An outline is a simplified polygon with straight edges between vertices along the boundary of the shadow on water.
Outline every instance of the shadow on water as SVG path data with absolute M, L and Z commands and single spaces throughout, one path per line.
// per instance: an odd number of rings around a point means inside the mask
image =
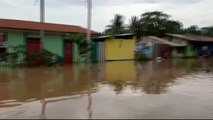
M 202 60 L 189 59 L 187 60 L 178 59 L 176 60 L 154 61 L 144 62 L 136 62 L 132 61 L 124 62 L 110 62 L 103 64 L 92 64 L 90 67 L 86 65 L 74 65 L 62 67 L 52 68 L 39 68 L 29 69 L 31 68 L 14 70 L 6 69 L 0 69 L 0 108 L 8 108 L 22 105 L 26 103 L 39 101 L 41 105 L 41 111 L 40 118 L 46 118 L 45 112 L 49 104 L 67 100 L 80 99 L 87 98 L 87 105 L 86 109 L 88 114 L 88 118 L 93 118 L 93 112 L 92 108 L 93 98 L 93 94 L 99 93 L 103 86 L 107 86 L 117 95 L 121 94 L 130 87 L 134 91 L 140 91 L 141 93 L 154 95 L 167 93 L 168 87 L 176 85 L 177 78 L 196 72 L 197 69 L 209 69 L 212 73 L 213 64 L 210 59 Z

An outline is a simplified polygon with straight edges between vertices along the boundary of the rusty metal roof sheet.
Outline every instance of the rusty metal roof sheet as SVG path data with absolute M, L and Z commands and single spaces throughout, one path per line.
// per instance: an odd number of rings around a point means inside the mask
M 23 30 L 38 31 L 42 29 L 45 31 L 51 32 L 64 33 L 80 33 L 85 34 L 87 31 L 88 30 L 84 28 L 79 26 L 69 25 L 58 24 L 50 23 L 44 23 L 28 21 L 14 20 L 4 19 L 0 19 L 0 28 L 7 29 L 16 29 Z M 90 33 L 94 34 L 98 34 L 97 32 L 93 31 Z

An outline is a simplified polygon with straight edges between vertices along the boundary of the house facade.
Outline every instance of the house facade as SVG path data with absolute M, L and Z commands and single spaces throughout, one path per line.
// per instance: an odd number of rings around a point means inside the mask
M 136 47 L 137 49 L 137 54 L 138 52 L 142 54 L 143 54 L 150 59 L 154 59 L 158 57 L 165 58 L 186 58 L 202 56 L 213 56 L 213 38 L 201 36 L 189 35 L 171 34 L 167 33 L 163 38 L 161 38 L 154 36 L 147 36 L 142 38 L 140 42 L 138 42 Z
M 93 49 L 92 53 L 93 59 L 91 60 L 100 62 L 107 61 L 112 61 L 129 60 L 134 60 L 135 58 L 135 51 L 136 39 L 135 35 L 131 33 L 132 34 L 121 34 L 117 35 L 101 36 L 93 39 L 93 48 L 97 48 L 95 49 Z
M 173 57 L 177 58 L 184 57 L 189 57 L 206 56 L 212 56 L 213 54 L 213 38 L 201 36 L 189 35 L 170 34 L 166 34 L 166 35 L 165 39 L 169 41 L 175 42 L 176 43 L 180 43 L 187 44 L 187 46 L 175 47 L 173 49 Z
M 173 48 L 176 47 L 184 47 L 188 45 L 181 43 L 175 43 L 171 41 L 166 40 L 155 36 L 145 36 L 147 37 L 143 37 L 140 42 L 138 42 L 136 47 L 137 49 L 137 54 L 141 54 L 145 55 L 148 59 L 154 59 L 159 57 L 162 58 L 172 58 L 173 56 Z
M 81 34 L 86 34 L 86 29 L 79 26 L 63 25 L 60 24 L 44 23 L 43 24 L 38 22 L 24 21 L 16 20 L 0 19 L 0 52 L 3 53 L 7 51 L 8 52 L 14 52 L 12 48 L 9 46 L 25 46 L 26 49 L 28 53 L 35 52 L 40 51 L 38 50 L 44 49 L 61 57 L 64 58 L 64 62 L 68 64 L 80 61 L 78 45 L 69 38 L 70 35 Z M 43 39 L 41 39 L 40 34 L 40 29 L 44 30 L 44 35 Z M 94 35 L 98 33 L 92 31 L 93 36 Z

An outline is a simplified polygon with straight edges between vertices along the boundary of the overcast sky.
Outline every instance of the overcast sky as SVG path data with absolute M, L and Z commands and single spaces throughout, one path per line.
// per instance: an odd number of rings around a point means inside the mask
M 109 24 L 115 13 L 124 14 L 126 18 L 126 23 L 128 23 L 130 17 L 134 15 L 138 16 L 145 12 L 150 11 L 154 11 L 156 10 L 165 12 L 171 15 L 172 19 L 181 21 L 184 25 L 184 28 L 194 24 L 201 26 L 199 27 L 209 26 L 213 25 L 213 0 L 93 0 L 93 19 L 92 28 L 97 31 L 102 32 L 105 28 L 105 26 Z M 46 22 L 58 23 L 76 25 L 86 27 L 86 0 L 46 0 Z M 39 21 L 39 4 L 36 4 L 35 0 L 0 0 L 0 18 L 27 20 Z

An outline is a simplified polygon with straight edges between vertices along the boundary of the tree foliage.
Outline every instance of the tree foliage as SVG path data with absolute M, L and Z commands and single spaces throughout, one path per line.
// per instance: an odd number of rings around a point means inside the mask
M 105 30 L 105 34 L 120 34 L 125 32 L 125 17 L 122 15 L 118 14 L 117 13 L 111 21 L 111 24 L 107 26 L 107 29 Z
M 205 27 L 201 29 L 201 34 L 206 36 L 213 37 L 213 26 L 209 27 Z
M 132 16 L 129 21 L 128 25 L 125 25 L 125 18 L 123 15 L 117 14 L 114 17 L 111 21 L 111 24 L 107 26 L 105 32 L 104 30 L 104 34 L 110 35 L 115 34 L 126 33 L 128 32 L 135 33 L 137 36 L 139 38 L 143 36 L 151 35 L 158 36 L 162 36 L 166 33 L 183 34 L 206 35 L 204 36 L 213 36 L 213 26 L 200 29 L 197 25 L 193 25 L 189 27 L 184 29 L 183 26 L 183 25 L 180 21 L 174 20 L 172 20 L 170 15 L 166 13 L 159 11 L 151 11 L 153 12 L 148 12 L 144 13 L 139 16 Z
M 187 28 L 182 30 L 182 33 L 187 34 L 201 35 L 201 33 L 200 29 L 197 25 L 193 25 Z
M 171 16 L 165 13 L 159 11 L 155 11 L 153 12 L 147 12 L 141 15 L 141 20 L 140 18 L 141 25 L 143 30 L 142 31 L 144 35 L 152 35 L 161 36 L 168 32 L 172 33 L 176 33 L 180 31 L 182 28 L 182 23 L 178 21 L 170 20 L 170 18 Z
M 200 28 L 198 27 L 200 26 L 194 25 L 191 26 L 182 30 L 181 33 L 184 34 L 186 34 L 199 35 L 204 36 L 213 37 L 213 26 Z
M 23 67 L 34 67 L 49 66 L 54 66 L 59 65 L 63 63 L 63 59 L 59 56 L 58 55 L 51 52 L 47 50 L 43 49 L 39 51 L 31 53 L 28 53 L 26 50 L 26 46 L 18 45 L 20 46 L 9 46 L 10 50 L 11 48 L 10 52 L 8 52 L 0 54 L 0 63 L 4 63 L 1 65 L 6 66 L 4 65 L 9 66 L 15 67 L 15 68 L 20 66 Z
M 135 16 L 132 16 L 129 22 L 128 28 L 129 32 L 134 33 L 136 34 L 137 38 L 140 38 L 142 36 L 143 32 L 142 31 L 142 27 L 139 17 Z
M 87 54 L 87 53 L 90 49 L 90 45 L 87 43 L 86 36 L 82 34 L 79 34 L 75 35 L 71 35 L 70 34 L 69 39 L 73 41 L 78 45 L 79 51 L 80 56 L 83 56 Z

